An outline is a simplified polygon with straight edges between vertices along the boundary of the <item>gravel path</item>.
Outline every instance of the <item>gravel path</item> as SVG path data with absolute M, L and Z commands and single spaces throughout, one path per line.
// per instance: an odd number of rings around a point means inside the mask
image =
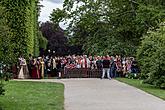
M 140 90 L 125 84 L 115 80 L 102 79 L 104 80 L 98 79 L 60 79 L 62 80 L 54 79 L 45 79 L 43 80 L 20 80 L 23 81 L 30 81 L 49 82 L 56 82 L 63 83 L 65 86 L 65 110 L 164 110 L 165 108 L 165 101 L 156 97 L 146 93 Z

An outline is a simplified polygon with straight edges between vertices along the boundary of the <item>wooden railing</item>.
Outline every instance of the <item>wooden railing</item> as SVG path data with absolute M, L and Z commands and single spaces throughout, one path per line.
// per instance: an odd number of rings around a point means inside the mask
M 69 68 L 65 68 L 63 72 L 62 73 L 62 78 L 100 78 L 101 76 L 102 70 L 95 69 L 81 68 L 75 68 L 71 69 Z

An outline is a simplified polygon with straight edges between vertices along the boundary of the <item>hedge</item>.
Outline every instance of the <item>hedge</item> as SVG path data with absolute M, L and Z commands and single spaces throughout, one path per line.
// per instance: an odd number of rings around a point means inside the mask
M 156 30 L 149 31 L 148 34 L 149 35 L 146 35 L 142 41 L 142 43 L 137 52 L 137 57 L 141 66 L 141 70 L 142 74 L 145 78 L 144 82 L 151 84 L 152 84 L 161 88 L 165 88 L 165 23 L 162 23 L 160 27 Z
M 39 8 L 37 6 L 38 0 L 1 0 L 0 4 L 5 10 L 5 14 L 4 12 L 3 16 L 10 30 L 8 30 L 12 33 L 10 37 L 10 45 L 12 45 L 13 55 L 13 61 L 11 62 L 16 62 L 20 54 L 24 55 L 26 58 L 30 54 L 34 55 L 38 55 L 39 53 L 38 34 L 38 13 L 37 9 Z

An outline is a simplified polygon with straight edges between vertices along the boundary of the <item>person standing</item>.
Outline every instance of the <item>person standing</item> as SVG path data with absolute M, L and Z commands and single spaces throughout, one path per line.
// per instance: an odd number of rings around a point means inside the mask
M 20 67 L 18 77 L 20 79 L 25 79 L 29 78 L 29 73 L 26 61 L 22 55 L 19 59 Z
M 82 68 L 88 68 L 88 64 L 87 57 L 88 56 L 84 55 L 82 61 Z
M 101 76 L 102 80 L 105 76 L 105 73 L 107 73 L 107 78 L 110 79 L 111 79 L 109 72 L 110 70 L 110 61 L 107 55 L 103 60 L 103 67 L 102 78 Z
M 36 58 L 33 59 L 32 70 L 32 78 L 35 79 L 39 79 L 40 78 L 39 67 L 39 63 Z
M 116 56 L 116 69 L 117 67 L 116 72 L 117 76 L 120 77 L 122 76 L 122 67 L 123 69 L 122 64 L 121 57 L 120 56 Z
M 126 59 L 127 58 L 123 58 L 122 65 L 123 69 L 122 67 L 123 75 L 123 77 L 125 77 L 127 73 L 127 72 Z
M 96 66 L 99 73 L 100 79 L 102 76 L 102 66 L 103 68 L 102 64 L 102 60 L 100 56 L 99 55 L 96 62 Z
M 47 62 L 46 68 L 47 72 L 47 77 L 51 77 L 52 69 L 51 60 L 50 58 Z
M 52 65 L 52 75 L 53 77 L 56 76 L 57 67 L 55 66 L 57 66 L 56 62 L 56 58 L 54 56 L 52 59 L 52 63 L 51 61 Z
M 127 73 L 131 73 L 131 68 L 132 62 L 130 58 L 128 57 L 126 61 L 127 71 Z
M 58 59 L 56 67 L 57 67 L 58 77 L 59 80 L 62 76 L 61 71 L 62 73 L 62 59 Z
M 41 78 L 44 79 L 44 70 L 45 72 L 44 68 L 45 70 L 45 65 L 44 58 L 41 58 L 40 61 L 41 67 L 40 72 L 41 70 Z
M 116 78 L 116 68 L 117 70 L 116 63 L 116 59 L 114 58 L 112 58 L 110 69 L 110 77 L 112 78 Z

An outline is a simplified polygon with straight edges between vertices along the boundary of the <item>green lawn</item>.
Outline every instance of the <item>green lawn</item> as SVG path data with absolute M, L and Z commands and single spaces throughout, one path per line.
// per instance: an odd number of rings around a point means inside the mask
M 146 92 L 153 95 L 158 97 L 164 100 L 165 100 L 165 90 L 157 88 L 154 86 L 148 84 L 144 84 L 143 85 L 142 80 L 133 79 L 121 78 L 117 78 L 115 79 L 121 82 L 123 82 L 129 85 L 133 86 Z
M 11 81 L 7 83 L 6 83 L 5 87 L 6 89 L 5 96 L 0 96 L 0 110 L 64 110 L 64 86 L 63 84 L 53 83 L 27 82 L 23 82 Z

